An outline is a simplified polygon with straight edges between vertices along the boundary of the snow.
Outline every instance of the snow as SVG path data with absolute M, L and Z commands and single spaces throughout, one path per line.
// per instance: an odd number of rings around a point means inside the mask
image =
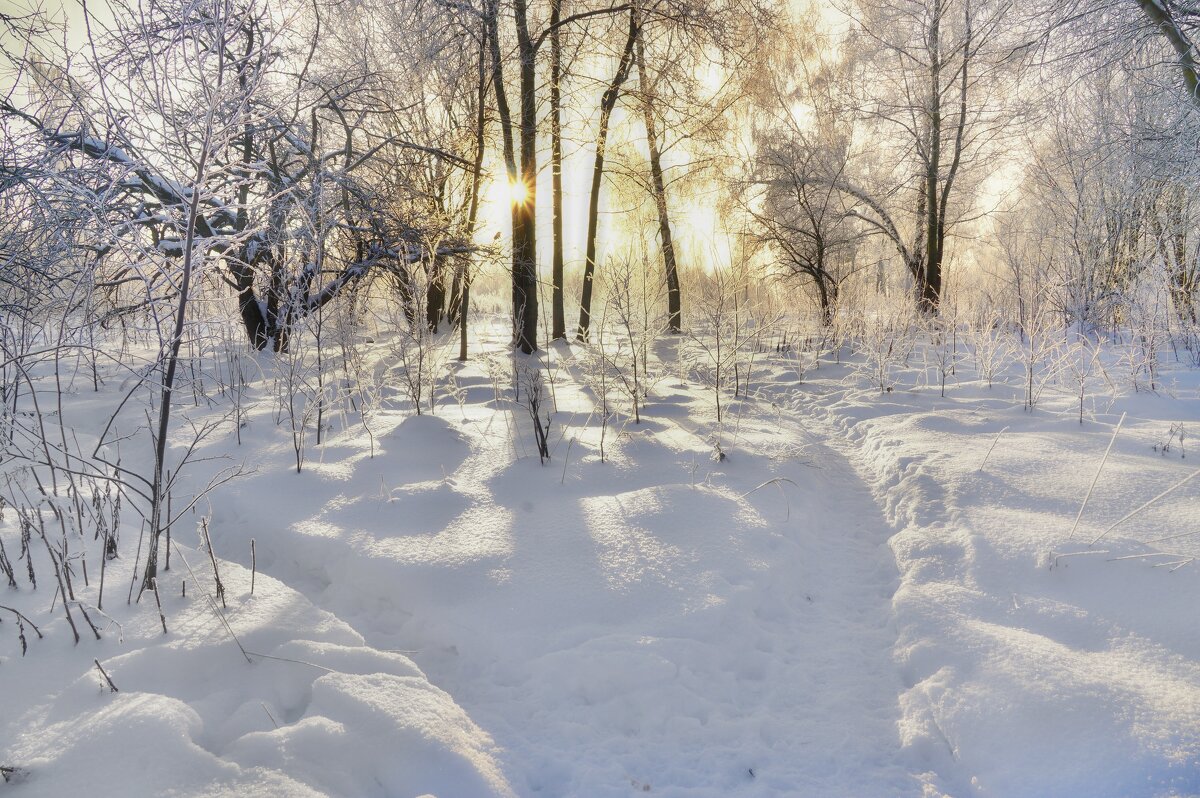
M 1081 426 L 1067 400 L 1030 414 L 996 390 L 969 384 L 946 400 L 910 391 L 870 397 L 855 391 L 832 391 L 810 407 L 852 441 L 861 473 L 871 485 L 898 533 L 890 541 L 902 579 L 893 603 L 898 634 L 895 654 L 906 685 L 901 738 L 940 775 L 936 786 L 952 794 L 1041 795 L 1179 795 L 1200 793 L 1200 650 L 1187 620 L 1200 595 L 1193 565 L 1174 573 L 1156 566 L 1160 552 L 1145 542 L 1176 532 L 1197 532 L 1200 504 L 1195 490 L 1168 496 L 1093 547 L 1087 544 L 1123 515 L 1194 469 L 1190 461 L 1153 450 L 1173 421 L 1197 419 L 1197 393 L 1192 387 L 1176 400 L 1142 394 L 1121 396 Z M 1070 527 L 1122 412 L 1130 413 L 1073 538 Z M 1196 540 L 1183 543 L 1184 553 L 1167 560 L 1194 555 Z M 980 469 L 992 441 L 996 447 Z
M 1032 413 L 1024 409 L 1018 374 L 989 388 L 963 361 L 942 398 L 917 369 L 896 369 L 894 391 L 881 394 L 848 352 L 801 371 L 787 354 L 764 353 L 754 367 L 751 396 L 723 396 L 724 423 L 716 425 L 712 390 L 678 377 L 673 342 L 655 346 L 663 371 L 636 424 L 622 416 L 608 423 L 603 461 L 592 384 L 579 349 L 557 344 L 541 364 L 555 402 L 551 462 L 539 464 L 527 411 L 512 400 L 510 368 L 491 339 L 492 354 L 455 367 L 434 415 L 414 415 L 398 394 L 386 396 L 367 421 L 342 416 L 296 474 L 290 429 L 275 423 L 269 355 L 249 398 L 240 448 L 231 429 L 202 443 L 200 455 L 245 460 L 253 471 L 221 487 L 203 506 L 227 591 L 227 611 L 212 601 L 212 570 L 190 517 L 177 526 L 172 568 L 159 581 L 168 632 L 164 635 L 150 594 L 127 606 L 133 557 L 110 561 L 103 607 L 120 629 L 92 612 L 104 637 L 73 644 L 60 607 L 50 612 L 52 572 L 42 546 L 39 588 L 0 589 L 0 603 L 27 614 L 45 634 L 22 657 L 11 615 L 0 610 L 0 765 L 21 768 L 6 794 L 58 796 L 101 789 L 102 794 L 436 796 L 1103 796 L 1200 794 L 1200 645 L 1191 620 L 1200 599 L 1196 536 L 1153 542 L 1200 528 L 1200 483 L 1186 484 L 1089 546 L 1113 522 L 1195 469 L 1192 457 L 1156 450 L 1174 424 L 1200 421 L 1198 373 L 1176 365 L 1171 395 L 1117 390 L 1093 397 L 1082 425 L 1076 396 L 1049 393 Z M 1070 528 L 1121 413 L 1128 415 L 1073 537 Z M 82 393 L 64 398 L 73 419 L 96 418 L 112 397 Z M 11 557 L 20 547 L 11 510 L 0 529 Z M 196 486 L 229 460 L 194 466 Z M 95 557 L 91 587 L 75 589 L 89 609 L 96 603 Z M 201 404 L 184 412 L 196 420 L 227 411 Z M 98 659 L 120 691 L 105 689 L 93 659 Z M 176 454 L 189 442 L 182 424 L 171 442 Z M 250 539 L 254 538 L 257 572 L 250 594 Z
M 5 689 L 0 697 L 0 736 L 4 762 L 20 763 L 17 795 L 56 796 L 88 792 L 101 784 L 104 794 L 253 795 L 512 795 L 495 762 L 493 743 L 446 693 L 433 686 L 407 656 L 370 649 L 351 628 L 272 578 L 257 573 L 254 595 L 249 594 L 250 572 L 230 562 L 221 565 L 229 596 L 229 609 L 218 616 L 214 605 L 195 596 L 211 584 L 210 574 L 191 570 L 205 561 L 205 554 L 181 547 L 175 556 L 193 564 L 181 574 L 178 565 L 159 582 L 169 632 L 163 635 L 156 613 L 143 605 L 126 607 L 121 588 L 128 584 L 130 563 L 115 561 L 109 568 L 106 609 L 122 628 L 71 648 L 64 619 L 40 624 L 45 640 L 32 640 L 25 658 L 6 650 L 3 662 Z M 97 657 L 120 692 L 109 692 L 92 660 Z M 190 598 L 180 596 L 186 579 Z M 251 653 L 249 664 L 238 646 Z

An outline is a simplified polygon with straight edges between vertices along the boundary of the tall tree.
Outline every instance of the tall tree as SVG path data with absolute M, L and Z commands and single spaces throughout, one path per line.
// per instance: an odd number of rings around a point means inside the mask
M 680 333 L 682 329 L 682 312 L 681 291 L 676 252 L 672 230 L 664 177 L 662 153 L 658 121 L 657 80 L 649 71 L 645 52 L 644 32 L 646 25 L 644 20 L 639 27 L 639 32 L 635 45 L 636 64 L 641 85 L 641 107 L 647 142 L 650 177 L 650 188 L 655 206 L 668 300 L 668 315 L 667 330 L 672 333 Z
M 634 44 L 637 40 L 638 32 L 637 14 L 631 10 L 629 14 L 628 34 L 620 54 L 615 72 L 601 99 L 599 123 L 595 147 L 588 211 L 588 225 L 585 243 L 585 268 L 583 279 L 577 340 L 584 341 L 589 337 L 591 319 L 591 307 L 596 266 L 596 247 L 598 231 L 600 194 L 604 176 L 606 150 L 611 116 L 632 66 Z
M 1004 69 L 1020 60 L 1024 51 L 1009 38 L 1001 23 L 1010 11 L 1008 0 L 865 0 L 856 4 L 848 58 L 857 66 L 854 79 L 843 84 L 848 106 L 861 130 L 873 139 L 873 153 L 858 153 L 856 160 L 874 163 L 870 178 L 862 168 L 840 180 L 839 187 L 860 203 L 859 211 L 866 223 L 892 241 L 910 273 L 917 302 L 927 312 L 937 311 L 943 290 L 948 237 L 973 206 L 973 195 L 962 187 L 963 172 L 1005 128 L 1012 115 L 1001 98 L 1000 85 Z

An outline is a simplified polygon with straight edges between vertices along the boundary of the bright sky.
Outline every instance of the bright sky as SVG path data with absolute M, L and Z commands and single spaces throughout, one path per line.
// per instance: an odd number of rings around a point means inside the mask
M 583 268 L 589 198 L 594 157 L 594 142 L 580 146 L 573 143 L 566 147 L 563 170 L 563 220 L 564 254 L 567 269 Z M 669 207 L 681 257 L 694 259 L 687 264 L 711 267 L 712 252 L 723 253 L 717 260 L 727 260 L 728 248 L 715 208 L 715 197 L 684 197 L 668 189 Z M 495 178 L 485 193 L 476 240 L 482 243 L 491 242 L 498 232 L 506 243 L 511 233 L 510 204 L 512 196 L 499 152 L 492 152 L 484 165 Z M 627 232 L 621 225 L 627 199 L 619 196 L 608 169 L 601 189 L 598 237 L 598 263 L 602 266 L 606 253 L 622 248 Z M 552 182 L 548 150 L 539 153 L 540 174 L 537 188 L 539 264 L 542 271 L 548 274 L 551 267 L 552 217 Z M 644 149 L 644 130 L 636 125 L 614 125 L 609 141 L 615 143 L 622 137 L 633 134 Z M 549 139 L 548 135 L 539 137 L 539 143 L 547 150 Z M 650 246 L 657 250 L 659 237 L 653 232 Z

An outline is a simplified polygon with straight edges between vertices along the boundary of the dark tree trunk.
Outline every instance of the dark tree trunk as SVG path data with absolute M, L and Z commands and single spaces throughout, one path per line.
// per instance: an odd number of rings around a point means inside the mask
M 550 33 L 550 91 L 552 186 L 552 222 L 553 244 L 552 267 L 552 338 L 558 340 L 566 337 L 565 322 L 563 215 L 561 108 L 561 84 L 562 76 L 559 25 L 561 21 L 561 0 L 551 0 Z
M 514 203 L 514 223 L 519 222 L 513 229 L 514 269 L 514 317 L 517 347 L 527 355 L 537 349 L 538 298 L 537 291 L 536 202 L 537 163 L 536 141 L 537 129 L 535 47 L 529 33 L 527 9 L 527 0 L 515 0 L 513 5 L 520 63 L 520 179 L 524 186 L 524 201 Z
M 681 292 L 666 196 L 657 129 L 651 79 L 646 70 L 642 26 L 639 31 L 636 47 L 637 66 L 641 83 L 643 113 L 647 136 L 651 177 L 651 186 L 654 196 L 659 225 L 660 240 L 667 291 L 669 332 L 678 334 L 682 331 L 681 318 Z
M 928 150 L 926 154 L 925 205 L 925 233 L 926 243 L 925 268 L 920 287 L 920 306 L 926 313 L 936 313 L 941 291 L 942 238 L 944 230 L 940 216 L 939 179 L 942 126 L 941 97 L 941 63 L 940 40 L 941 0 L 935 0 L 935 6 L 928 33 L 928 44 L 930 55 L 930 104 L 927 115 L 928 131 Z
M 628 35 L 616 73 L 601 99 L 600 114 L 589 204 L 587 237 L 585 244 L 585 265 L 577 340 L 586 341 L 590 331 L 591 312 L 590 314 L 593 291 L 599 211 L 599 196 L 603 178 L 607 135 L 611 114 L 616 104 L 621 88 L 630 73 L 632 53 L 638 30 L 636 14 L 631 10 Z
M 519 179 L 516 159 L 513 120 L 504 84 L 503 59 L 499 44 L 498 13 L 498 0 L 490 0 L 486 6 L 485 20 L 488 30 L 487 40 L 491 56 L 491 79 L 502 135 L 502 148 L 509 187 L 516 184 Z M 522 257 L 525 235 L 524 229 L 525 217 L 519 203 L 510 203 L 512 234 L 512 282 L 513 344 L 519 343 L 523 321 L 524 289 L 522 283 Z M 520 12 L 525 13 L 523 4 Z
M 437 332 L 446 304 L 445 268 L 444 257 L 435 255 L 427 267 L 430 271 L 426 300 L 426 323 L 431 331 Z
M 464 266 L 461 264 L 455 268 L 451 280 L 451 286 L 447 296 L 446 315 L 448 325 L 452 328 L 457 328 L 460 320 Z

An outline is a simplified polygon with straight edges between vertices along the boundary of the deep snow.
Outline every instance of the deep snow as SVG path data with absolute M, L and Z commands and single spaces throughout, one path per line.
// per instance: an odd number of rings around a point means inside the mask
M 60 607 L 50 612 L 51 587 L 0 589 L 0 603 L 26 613 L 43 632 L 23 658 L 12 617 L 0 609 L 0 764 L 21 770 L 0 792 L 16 795 L 112 794 L 249 795 L 629 796 L 1200 795 L 1200 646 L 1191 623 L 1200 595 L 1200 576 L 1189 559 L 1200 545 L 1200 480 L 1186 485 L 1089 546 L 1109 524 L 1196 468 L 1193 458 L 1155 450 L 1172 424 L 1200 421 L 1196 373 L 1178 369 L 1172 395 L 1122 392 L 1095 399 L 1082 426 L 1070 396 L 1049 394 L 1032 413 L 1022 409 L 1019 385 L 988 388 L 962 363 L 944 398 L 909 371 L 884 395 L 857 378 L 852 358 L 799 370 L 792 354 L 763 353 L 751 378 L 752 398 L 724 396 L 725 420 L 717 426 L 711 389 L 678 377 L 672 343 L 655 348 L 664 368 L 638 425 L 621 416 L 605 429 L 605 463 L 585 361 L 561 345 L 540 362 L 555 405 L 552 460 L 539 464 L 527 411 L 514 401 L 497 338 L 490 356 L 455 367 L 434 415 L 416 416 L 396 398 L 371 416 L 372 441 L 354 419 L 341 419 L 297 475 L 289 432 L 277 425 L 262 383 L 239 447 L 231 429 L 206 442 L 203 454 L 245 460 L 254 468 L 202 502 L 229 594 L 224 613 L 211 602 L 212 572 L 190 519 L 175 532 L 181 546 L 160 586 L 169 632 L 164 636 L 151 598 L 127 607 L 131 558 L 112 561 L 105 596 L 104 638 L 73 645 Z M 1067 535 L 1118 417 L 1129 414 L 1073 539 Z M 81 390 L 67 402 L 83 430 L 113 399 Z M 19 544 L 10 510 L 0 531 L 11 554 Z M 250 538 L 258 552 L 255 594 L 249 595 Z M 98 658 L 121 692 L 102 689 Z

